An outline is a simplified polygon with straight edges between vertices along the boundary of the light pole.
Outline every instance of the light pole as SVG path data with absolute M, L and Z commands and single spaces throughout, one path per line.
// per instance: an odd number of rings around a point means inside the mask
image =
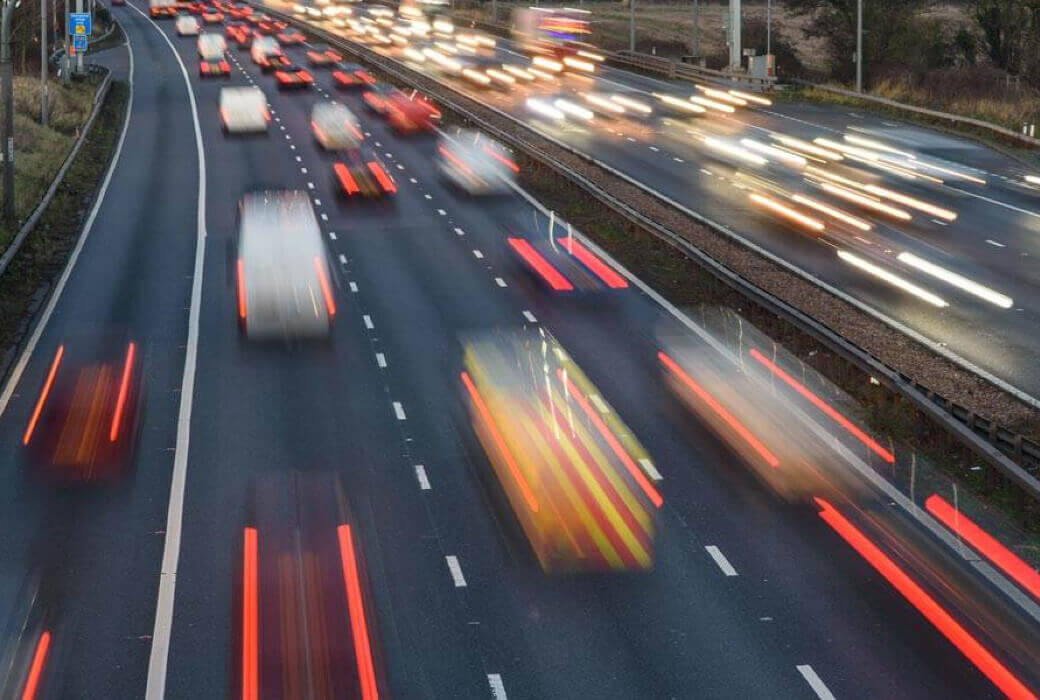
M 862 92 L 863 88 L 863 27 L 862 0 L 857 0 L 857 37 L 856 60 L 856 92 Z
M 635 18 L 634 14 L 635 4 L 635 0 L 629 0 L 630 10 L 630 51 L 635 52 Z
M 729 66 L 731 70 L 738 70 L 742 67 L 741 22 L 741 0 L 729 0 L 730 16 L 729 24 L 730 26 L 730 59 Z
M 3 215 L 4 221 L 10 224 L 14 222 L 14 156 L 12 68 L 10 46 L 11 15 L 22 0 L 8 0 L 3 4 L 2 17 L 0 21 L 0 80 L 2 84 L 3 114 L 2 153 L 4 166 L 3 177 L 3 188 L 4 192 Z
M 767 0 L 767 41 L 766 54 L 769 55 L 771 54 L 771 0 Z
M 40 0 L 40 15 L 41 23 L 40 27 L 41 61 L 41 112 L 40 117 L 42 125 L 46 126 L 47 120 L 48 87 L 47 80 L 48 75 L 47 54 L 47 5 L 46 0 Z
M 695 57 L 699 57 L 699 0 L 693 0 L 693 26 L 692 31 L 691 54 Z

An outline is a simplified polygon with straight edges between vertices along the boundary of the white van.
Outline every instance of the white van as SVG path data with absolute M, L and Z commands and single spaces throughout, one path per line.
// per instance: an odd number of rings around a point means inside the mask
M 245 195 L 239 205 L 239 235 L 237 267 L 238 316 L 246 335 L 251 340 L 285 338 L 320 338 L 328 335 L 331 321 L 336 311 L 332 285 L 319 226 L 306 191 L 258 191 Z
M 270 118 L 265 96 L 259 87 L 225 87 L 220 90 L 219 103 L 219 109 L 224 129 L 228 133 L 263 133 L 267 131 Z
M 353 150 L 359 148 L 363 140 L 363 136 L 356 117 L 345 105 L 319 102 L 313 106 L 311 114 L 311 127 L 316 140 L 325 150 Z
M 197 41 L 197 49 L 200 58 L 205 61 L 216 61 L 224 58 L 226 47 L 226 41 L 222 36 L 215 34 L 201 34 Z

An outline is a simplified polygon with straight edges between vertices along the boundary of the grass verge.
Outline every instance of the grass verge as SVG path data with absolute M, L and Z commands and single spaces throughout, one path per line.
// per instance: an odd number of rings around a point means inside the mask
M 10 226 L 0 224 L 0 250 L 4 250 L 20 226 L 36 207 L 53 180 L 76 140 L 78 131 L 86 121 L 93 106 L 93 97 L 100 79 L 94 76 L 87 80 L 73 82 L 66 86 L 56 81 L 49 82 L 49 119 L 47 127 L 39 124 L 40 108 L 39 79 L 26 76 L 16 76 L 13 83 L 15 156 L 14 166 L 15 186 L 14 208 L 17 224 Z M 3 201 L 3 194 L 0 190 L 0 205 Z
M 93 126 L 50 204 L 5 273 L 0 279 L 0 348 L 11 352 L 20 344 L 35 312 L 46 297 L 74 247 L 115 148 L 124 119 L 129 95 L 129 87 L 124 81 L 113 82 Z M 6 372 L 6 366 L 0 366 L 0 377 Z

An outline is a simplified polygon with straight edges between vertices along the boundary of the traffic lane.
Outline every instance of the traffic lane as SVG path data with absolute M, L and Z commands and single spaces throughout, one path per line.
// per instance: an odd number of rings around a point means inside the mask
M 202 325 L 192 454 L 169 681 L 172 695 L 226 691 L 235 667 L 233 602 L 234 546 L 247 516 L 249 487 L 258 473 L 296 469 L 342 470 L 359 523 L 360 545 L 366 554 L 378 617 L 372 632 L 380 638 L 379 654 L 387 663 L 390 690 L 402 696 L 442 697 L 461 687 L 475 691 L 482 679 L 461 642 L 454 657 L 424 664 L 435 650 L 466 630 L 439 581 L 430 579 L 427 572 L 442 564 L 421 507 L 420 494 L 404 487 L 385 489 L 386 474 L 399 466 L 392 458 L 401 443 L 388 402 L 384 413 L 372 409 L 387 399 L 377 365 L 360 329 L 364 326 L 340 271 L 335 278 L 340 311 L 329 348 L 252 348 L 238 338 L 232 275 L 221 252 L 235 241 L 234 212 L 238 194 L 258 186 L 306 188 L 306 181 L 321 182 L 306 124 L 307 108 L 297 102 L 306 96 L 279 94 L 270 84 L 273 78 L 251 74 L 267 92 L 276 119 L 267 139 L 227 139 L 220 134 L 215 106 L 203 107 L 204 139 L 213 169 L 208 212 L 213 254 L 207 264 Z M 328 231 L 345 222 L 336 218 L 332 191 L 314 192 L 328 203 L 318 211 L 334 215 L 322 226 Z M 203 94 L 215 86 L 199 84 L 200 104 L 209 104 Z M 382 217 L 374 214 L 371 227 L 381 236 Z M 401 470 L 398 480 L 412 483 L 415 477 Z M 364 225 L 356 214 L 350 216 L 350 226 Z M 310 165 L 315 176 L 296 172 Z M 430 627 L 440 630 L 437 638 L 429 635 Z M 203 624 L 216 618 L 227 624 Z
M 192 130 L 188 100 L 173 58 L 131 11 L 120 18 L 135 56 L 133 109 L 120 158 L 77 263 L 12 400 L 0 421 L 2 461 L 10 466 L 0 503 L 0 555 L 12 571 L 39 577 L 41 595 L 34 606 L 51 626 L 53 645 L 43 676 L 42 695 L 55 697 L 71 695 L 132 696 L 143 694 L 155 589 L 152 583 L 159 566 L 163 522 L 177 406 L 175 387 L 179 386 L 195 238 L 196 164 Z M 59 492 L 37 483 L 22 454 L 21 438 L 58 346 L 67 341 L 70 361 L 80 352 L 90 353 L 99 337 L 111 333 L 137 342 L 145 392 L 135 454 L 128 476 L 121 482 Z M 12 602 L 5 597 L 0 606 L 6 617 Z

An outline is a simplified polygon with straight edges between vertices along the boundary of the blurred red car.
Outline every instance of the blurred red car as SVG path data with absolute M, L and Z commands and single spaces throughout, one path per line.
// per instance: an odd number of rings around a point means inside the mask
M 315 67 L 325 67 L 340 62 L 343 58 L 337 53 L 329 48 L 325 50 L 310 50 L 306 52 L 307 57 L 311 65 Z
M 281 45 L 285 46 L 298 45 L 304 42 L 306 38 L 302 33 L 294 29 L 290 29 L 276 34 L 276 38 Z
M 209 60 L 202 59 L 199 65 L 199 73 L 201 77 L 226 77 L 230 75 L 230 67 L 229 62 L 223 59 Z
M 399 91 L 395 91 L 387 97 L 385 108 L 383 113 L 390 125 L 399 133 L 412 133 L 422 131 L 432 131 L 434 127 L 434 122 L 440 119 L 441 113 L 427 98 L 415 94 L 409 95 Z
M 306 88 L 312 85 L 314 81 L 312 74 L 302 67 L 290 64 L 275 71 L 275 77 L 278 83 L 279 89 L 302 88 Z
M 118 349 L 111 347 L 94 354 L 75 357 L 76 348 L 64 345 L 58 346 L 22 437 L 22 442 L 37 463 L 55 480 L 62 483 L 96 481 L 112 474 L 124 466 L 132 452 L 136 436 L 140 405 L 142 373 L 139 346 L 131 341 Z
M 378 198 L 397 193 L 396 185 L 383 164 L 373 155 L 364 157 L 359 153 L 353 153 L 345 161 L 334 163 L 333 172 L 342 193 L 348 198 L 362 197 L 367 198 Z
M 338 87 L 345 88 L 352 88 L 369 86 L 374 85 L 377 81 L 361 65 L 350 63 L 339 63 L 336 68 L 331 74 L 334 81 Z
M 218 24 L 224 21 L 224 16 L 221 12 L 214 10 L 207 10 L 202 13 L 201 17 L 203 24 Z

